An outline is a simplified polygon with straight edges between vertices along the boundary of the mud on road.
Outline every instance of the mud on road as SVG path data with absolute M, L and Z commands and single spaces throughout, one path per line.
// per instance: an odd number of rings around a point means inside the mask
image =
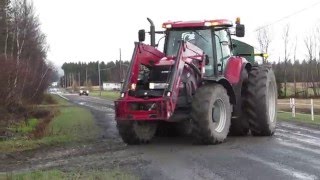
M 320 179 L 320 129 L 309 127 L 305 127 L 287 122 L 279 122 L 276 134 L 272 137 L 228 137 L 227 142 L 219 145 L 211 146 L 202 146 L 192 145 L 191 139 L 187 137 L 167 138 L 156 138 L 150 145 L 136 146 L 128 146 L 124 144 L 119 136 L 115 126 L 113 106 L 113 102 L 93 97 L 82 97 L 70 95 L 63 95 L 72 102 L 85 107 L 91 110 L 99 127 L 103 130 L 101 134 L 95 141 L 52 148 L 44 148 L 33 151 L 25 152 L 18 154 L 9 154 L 1 156 L 0 172 L 37 170 L 58 169 L 64 171 L 83 171 L 90 170 L 119 169 L 133 174 L 143 179 L 264 179 Z

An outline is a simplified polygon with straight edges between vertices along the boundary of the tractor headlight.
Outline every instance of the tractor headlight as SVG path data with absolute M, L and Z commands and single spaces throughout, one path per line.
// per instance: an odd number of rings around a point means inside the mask
M 134 91 L 136 88 L 136 84 L 134 83 L 132 83 L 130 89 Z
M 89 90 L 87 90 L 86 93 L 89 93 Z
M 83 93 L 82 89 L 81 91 L 80 89 L 80 93 Z
M 149 83 L 149 89 L 165 89 L 169 86 L 168 85 L 167 83 Z
M 154 89 L 154 83 L 149 83 L 149 89 Z

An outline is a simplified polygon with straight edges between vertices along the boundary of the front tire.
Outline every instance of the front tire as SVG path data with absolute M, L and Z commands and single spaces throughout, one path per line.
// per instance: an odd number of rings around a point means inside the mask
M 231 106 L 228 95 L 226 89 L 222 85 L 218 84 L 208 84 L 210 85 L 205 85 L 197 90 L 192 103 L 192 109 L 191 116 L 194 124 L 193 127 L 193 135 L 197 144 L 215 144 L 222 143 L 226 138 L 228 134 L 231 121 Z
M 157 122 L 134 121 L 117 121 L 117 126 L 119 133 L 122 138 L 124 142 L 130 145 L 144 144 L 149 143 L 154 136 L 157 129 Z
M 248 116 L 249 123 L 251 132 L 252 135 L 257 136 L 271 136 L 275 133 L 277 118 L 277 87 L 274 73 L 270 66 L 263 66 L 253 67 L 249 75 L 248 88 L 246 101 L 247 105 L 246 112 Z

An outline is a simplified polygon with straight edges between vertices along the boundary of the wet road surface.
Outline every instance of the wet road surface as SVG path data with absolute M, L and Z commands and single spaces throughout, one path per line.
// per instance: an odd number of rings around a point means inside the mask
M 124 167 L 144 179 L 174 179 L 178 180 L 199 179 L 264 179 L 268 180 L 273 179 L 320 179 L 320 129 L 302 126 L 293 123 L 285 122 L 278 122 L 277 131 L 273 137 L 254 137 L 250 136 L 242 137 L 229 137 L 225 143 L 217 145 L 205 146 L 193 145 L 191 138 L 187 137 L 167 138 L 169 137 L 156 137 L 151 144 L 138 146 L 128 146 L 124 144 L 118 134 L 114 118 L 113 101 L 106 100 L 95 97 L 88 96 L 80 96 L 73 94 L 63 94 L 63 97 L 76 104 L 89 108 L 93 113 L 99 126 L 104 130 L 101 136 L 102 140 L 84 147 L 64 150 L 58 148 L 50 151 L 50 154 L 56 154 L 55 158 L 47 158 L 49 152 L 40 152 L 34 156 L 39 158 L 30 158 L 26 159 L 27 165 L 23 165 L 17 170 L 32 169 L 46 169 L 54 167 L 64 167 L 65 170 L 73 170 L 74 167 L 83 166 L 90 168 L 116 165 L 120 167 Z M 115 164 L 110 164 L 111 160 Z M 9 168 L 6 170 L 16 170 Z
M 169 179 L 320 179 L 320 129 L 301 126 L 287 122 L 279 122 L 277 130 L 273 137 L 254 137 L 250 136 L 244 137 L 228 137 L 227 142 L 219 145 L 211 146 L 200 146 L 192 145 L 191 139 L 187 137 L 177 138 L 156 138 L 150 145 L 136 146 L 129 146 L 129 149 L 140 152 L 143 159 L 150 162 L 149 167 L 152 173 L 159 174 L 159 176 L 155 175 L 154 179 L 168 178 Z M 64 95 L 71 101 L 92 108 L 103 111 L 110 117 L 111 122 L 105 122 L 112 124 L 112 128 L 115 128 L 114 116 L 112 107 L 114 102 L 92 97 L 82 97 L 71 95 Z M 114 136 L 119 136 L 116 132 Z

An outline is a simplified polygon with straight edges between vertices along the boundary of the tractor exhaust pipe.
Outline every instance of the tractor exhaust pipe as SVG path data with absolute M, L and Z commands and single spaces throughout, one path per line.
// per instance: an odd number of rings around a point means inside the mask
M 149 21 L 150 25 L 150 33 L 149 31 L 150 35 L 150 42 L 151 46 L 156 47 L 155 40 L 155 27 L 153 21 L 149 18 L 146 19 Z

